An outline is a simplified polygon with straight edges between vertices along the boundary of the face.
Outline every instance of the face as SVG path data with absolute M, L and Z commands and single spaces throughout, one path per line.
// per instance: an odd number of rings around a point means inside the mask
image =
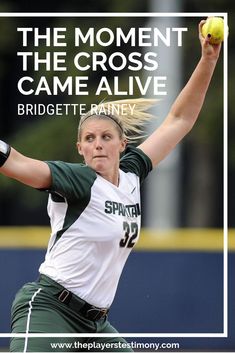
M 113 175 L 118 172 L 119 167 L 119 163 L 120 153 L 124 151 L 126 145 L 126 141 L 120 138 L 118 127 L 115 126 L 116 124 L 108 119 L 92 118 L 84 122 L 82 126 L 80 141 L 77 144 L 79 154 L 80 154 L 84 157 L 85 163 L 93 169 L 98 173 L 108 179 L 112 178 Z

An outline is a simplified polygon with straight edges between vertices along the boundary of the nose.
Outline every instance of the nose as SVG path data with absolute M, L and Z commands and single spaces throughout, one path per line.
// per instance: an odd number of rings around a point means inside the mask
M 95 141 L 95 148 L 98 150 L 102 150 L 102 148 L 103 148 L 101 139 L 98 137 L 97 137 Z

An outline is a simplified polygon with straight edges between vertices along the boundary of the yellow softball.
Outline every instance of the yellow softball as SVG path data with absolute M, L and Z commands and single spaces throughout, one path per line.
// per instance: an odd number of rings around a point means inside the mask
M 204 25 L 202 27 L 202 35 L 205 39 L 205 37 L 209 37 L 210 38 L 209 41 L 211 44 L 217 44 L 221 43 L 224 39 L 224 34 L 225 36 L 224 29 L 224 22 L 223 18 L 219 17 L 209 17 L 206 21 Z

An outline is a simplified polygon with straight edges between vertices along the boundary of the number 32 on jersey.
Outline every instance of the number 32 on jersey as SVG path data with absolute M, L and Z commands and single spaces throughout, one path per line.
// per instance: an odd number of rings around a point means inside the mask
M 120 241 L 120 247 L 132 248 L 135 244 L 137 239 L 138 233 L 138 224 L 135 222 L 127 223 L 129 222 L 124 221 L 123 224 L 124 236 Z

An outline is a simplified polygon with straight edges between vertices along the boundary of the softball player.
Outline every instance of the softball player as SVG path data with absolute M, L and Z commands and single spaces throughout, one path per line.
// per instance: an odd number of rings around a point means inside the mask
M 12 333 L 26 333 L 24 338 L 14 337 L 11 341 L 11 352 L 34 352 L 57 351 L 50 346 L 51 337 L 37 338 L 28 337 L 28 333 L 101 333 L 99 338 L 78 338 L 85 351 L 88 343 L 106 343 L 106 351 L 132 351 L 123 338 L 102 337 L 103 333 L 117 333 L 108 320 L 108 313 L 114 298 L 120 276 L 128 256 L 139 237 L 141 212 L 140 205 L 140 190 L 141 184 L 148 174 L 175 146 L 193 126 L 200 111 L 219 56 L 220 45 L 210 45 L 208 39 L 201 38 L 200 31 L 203 21 L 198 25 L 202 51 L 201 59 L 188 82 L 177 98 L 165 120 L 155 132 L 136 148 L 127 146 L 128 136 L 141 133 L 141 125 L 151 117 L 145 111 L 154 102 L 144 99 L 130 100 L 129 103 L 135 104 L 134 114 L 118 115 L 107 113 L 97 114 L 88 113 L 81 118 L 79 127 L 77 149 L 84 158 L 86 164 L 74 164 L 57 161 L 44 162 L 25 157 L 3 141 L 0 144 L 0 173 L 38 189 L 45 190 L 49 193 L 48 209 L 51 225 L 51 235 L 45 259 L 39 270 L 40 276 L 38 281 L 26 284 L 17 294 L 12 307 Z M 73 344 L 67 351 L 75 351 L 78 339 L 74 338 Z M 121 105 L 124 101 L 115 101 L 113 105 Z M 93 351 L 100 350 L 95 345 Z M 120 159 L 122 151 L 125 155 Z

